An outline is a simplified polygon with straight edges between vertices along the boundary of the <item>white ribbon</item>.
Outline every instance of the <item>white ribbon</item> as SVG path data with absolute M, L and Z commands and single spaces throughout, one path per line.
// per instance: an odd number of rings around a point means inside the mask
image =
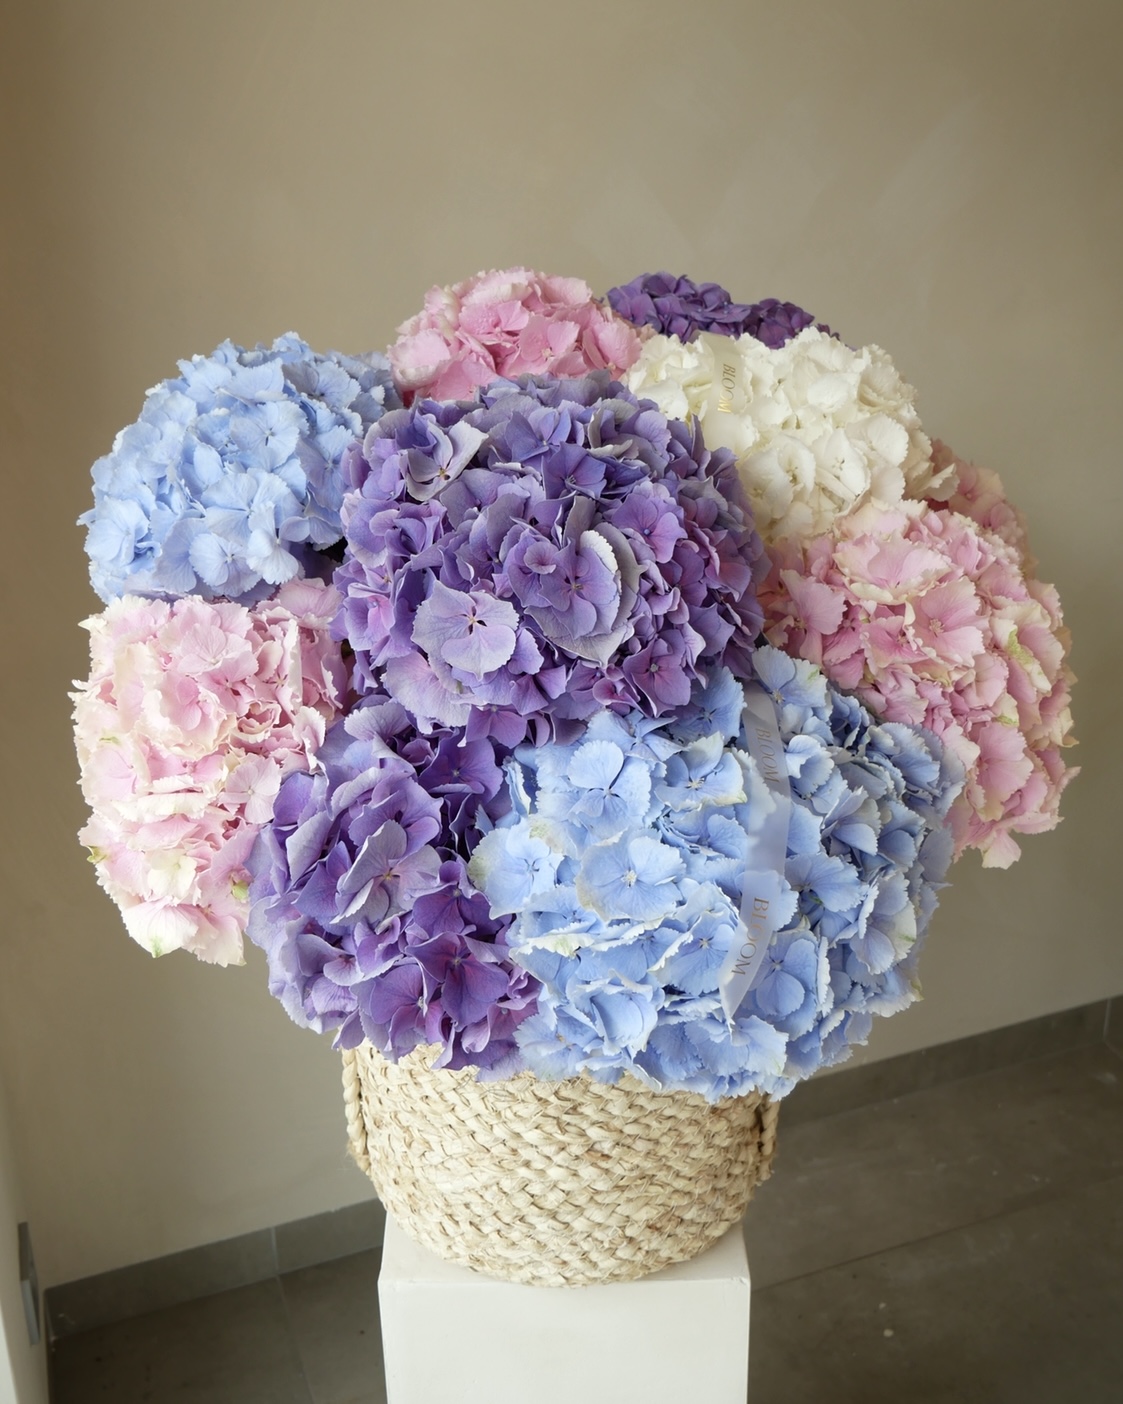
M 723 1009 L 731 1025 L 743 999 L 755 981 L 777 927 L 786 862 L 788 834 L 792 807 L 791 790 L 776 710 L 769 694 L 755 681 L 745 685 L 743 726 L 749 752 L 767 787 L 766 796 L 753 797 L 756 810 L 751 817 L 747 863 L 741 900 L 742 943 L 727 956 L 719 981 Z
M 706 404 L 700 416 L 706 446 L 710 449 L 725 447 L 738 451 L 743 442 L 744 428 L 741 418 L 745 409 L 745 395 L 741 380 L 741 366 L 735 338 L 708 332 L 700 332 L 697 340 L 708 347 L 714 357 L 714 372 Z

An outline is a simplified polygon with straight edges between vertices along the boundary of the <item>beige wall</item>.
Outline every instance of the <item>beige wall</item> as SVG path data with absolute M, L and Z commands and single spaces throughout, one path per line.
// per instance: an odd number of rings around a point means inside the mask
M 95 609 L 74 518 L 89 504 L 88 466 L 139 408 L 144 388 L 226 336 L 252 343 L 293 327 L 315 344 L 353 350 L 384 344 L 430 283 L 517 261 L 586 278 L 598 289 L 656 267 L 719 280 L 745 300 L 772 294 L 800 300 L 852 341 L 878 340 L 920 389 L 924 421 L 967 455 L 998 469 L 1030 518 L 1043 573 L 1059 583 L 1075 635 L 1082 776 L 1067 794 L 1062 829 L 1027 843 L 1027 859 L 1008 873 L 983 873 L 967 859 L 936 923 L 926 963 L 927 1002 L 878 1029 L 868 1056 L 885 1056 L 1123 991 L 1114 884 L 1118 870 L 1121 498 L 1116 425 L 1120 367 L 1119 5 L 885 0 L 775 4 L 742 1 L 429 4 L 39 0 L 6 24 L 5 326 L 1 424 L 8 537 L 2 554 L 6 784 L 0 831 L 5 923 L 0 984 L 0 1048 L 45 1280 L 57 1282 L 359 1199 L 366 1184 L 345 1160 L 335 1054 L 288 1022 L 266 994 L 260 961 L 227 973 L 175 957 L 155 963 L 129 942 L 73 839 L 83 817 L 68 733 L 67 682 L 86 670 L 79 620 Z

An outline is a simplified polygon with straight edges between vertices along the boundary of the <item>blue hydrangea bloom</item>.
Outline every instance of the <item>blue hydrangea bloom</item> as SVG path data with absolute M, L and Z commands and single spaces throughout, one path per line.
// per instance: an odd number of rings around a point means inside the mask
M 251 602 L 269 595 L 285 580 L 306 574 L 327 577 L 336 562 L 320 554 L 342 538 L 340 511 L 343 488 L 340 469 L 343 452 L 388 410 L 399 405 L 385 356 L 351 357 L 332 352 L 320 356 L 292 333 L 250 352 L 226 341 L 211 355 L 180 362 L 180 375 L 150 390 L 138 420 L 118 434 L 111 452 L 93 466 L 95 507 L 79 519 L 88 529 L 86 546 L 94 589 L 105 602 L 125 593 L 172 598 L 189 594 Z
M 753 830 L 770 797 L 742 734 L 743 686 L 717 668 L 695 687 L 690 702 L 667 719 L 600 712 L 571 743 L 519 747 L 505 763 L 512 810 L 480 838 L 468 865 L 469 879 L 487 898 L 493 919 L 511 922 L 504 935 L 512 957 L 540 982 L 537 1011 L 514 1032 L 526 1064 L 544 1079 L 585 1073 L 612 1082 L 629 1073 L 656 1087 L 699 1092 L 711 1100 L 758 1090 L 780 1097 L 820 1066 L 839 1061 L 868 1036 L 873 1015 L 895 1012 L 917 997 L 915 960 L 953 851 L 943 821 L 963 782 L 962 770 L 930 732 L 878 721 L 851 699 L 839 694 L 813 665 L 762 647 L 753 656 L 756 679 L 775 704 L 792 795 L 779 929 L 732 1021 L 722 1011 L 722 974 L 746 937 L 740 903 Z

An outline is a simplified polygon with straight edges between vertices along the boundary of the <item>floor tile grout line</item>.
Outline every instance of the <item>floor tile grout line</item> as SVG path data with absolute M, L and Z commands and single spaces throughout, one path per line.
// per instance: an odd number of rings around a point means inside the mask
M 355 1254 L 333 1259 L 323 1264 L 308 1264 L 303 1267 L 290 1269 L 278 1277 L 289 1331 L 295 1342 L 303 1379 L 309 1396 L 309 1404 L 336 1404 L 335 1400 L 322 1400 L 313 1384 L 304 1352 L 300 1345 L 300 1336 L 295 1327 L 294 1308 L 284 1279 L 294 1277 L 342 1262 L 351 1257 L 373 1255 L 377 1260 L 376 1269 L 380 1269 L 382 1248 L 378 1245 L 372 1248 L 361 1249 Z M 372 1404 L 378 1404 L 379 1397 L 385 1403 L 384 1375 L 378 1375 L 384 1387 L 382 1395 L 368 1391 L 343 1402 L 343 1404 L 364 1404 L 369 1399 Z M 382 1332 L 376 1287 L 374 1312 L 370 1322 L 371 1329 L 378 1333 Z M 380 1346 L 378 1371 L 384 1370 Z M 375 1275 L 377 1284 L 378 1270 Z
M 301 1377 L 307 1396 L 307 1404 L 318 1404 L 309 1375 L 304 1353 L 301 1347 L 299 1335 L 295 1328 L 292 1308 L 282 1275 L 279 1271 L 274 1278 L 280 1295 L 284 1318 L 289 1338 L 299 1362 Z
M 1043 1207 L 1084 1191 L 1118 1181 L 1123 1187 L 1123 1168 L 1114 1173 L 1091 1179 L 1053 1195 L 1046 1195 L 1036 1190 L 1031 1202 L 1012 1207 L 896 1244 L 772 1282 L 766 1286 L 752 1289 L 754 1296 L 768 1292 L 775 1288 L 815 1277 L 821 1274 L 848 1267 L 896 1252 L 905 1251 L 948 1235 L 1014 1217 L 1029 1211 Z M 749 1267 L 751 1280 L 752 1262 L 750 1242 L 749 1247 Z

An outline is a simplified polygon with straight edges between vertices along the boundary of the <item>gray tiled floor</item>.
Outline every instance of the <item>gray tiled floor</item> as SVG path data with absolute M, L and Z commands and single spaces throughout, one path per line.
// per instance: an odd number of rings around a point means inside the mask
M 981 1074 L 845 1112 L 782 1125 L 776 1172 L 751 1205 L 745 1227 L 754 1282 L 750 1396 L 774 1404 L 859 1404 L 1115 1404 L 1123 1398 L 1123 1057 L 1104 1044 Z M 384 1400 L 376 1302 L 377 1252 L 367 1252 L 66 1339 L 56 1347 L 54 1404 L 149 1401 L 185 1404 L 374 1404 Z

